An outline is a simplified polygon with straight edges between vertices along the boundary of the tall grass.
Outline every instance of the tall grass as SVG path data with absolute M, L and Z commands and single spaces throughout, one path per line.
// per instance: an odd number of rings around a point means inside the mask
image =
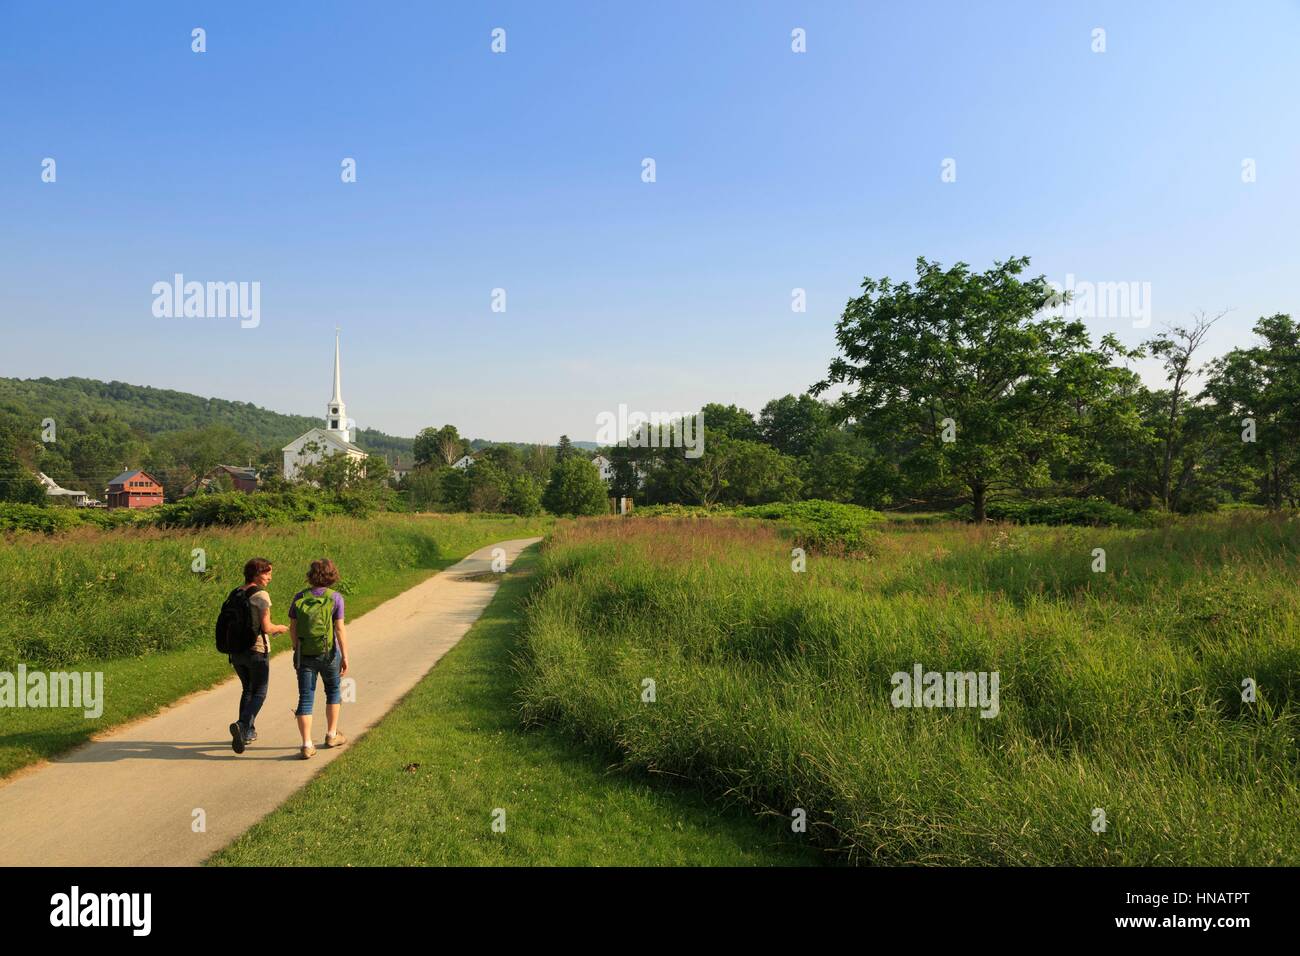
M 561 525 L 544 549 L 539 589 L 529 606 L 521 666 L 523 711 L 528 720 L 554 722 L 585 739 L 620 748 L 628 765 L 688 776 L 782 818 L 803 807 L 816 840 L 856 862 L 902 864 L 1296 864 L 1300 859 L 1297 717 L 1300 666 L 1300 521 L 1237 513 L 1145 530 L 937 526 L 887 530 L 869 560 L 810 555 L 805 573 L 792 572 L 788 542 L 766 526 L 742 522 L 605 520 Z M 917 663 L 928 671 L 998 671 L 1001 713 L 986 720 L 974 709 L 894 709 L 890 676 Z M 1244 678 L 1257 681 L 1259 702 L 1242 701 Z M 655 681 L 655 702 L 642 702 L 645 678 Z M 1093 572 L 1098 547 L 1105 550 L 1106 572 Z M 1093 831 L 1097 809 L 1105 813 L 1105 832 Z
M 527 519 L 378 515 L 366 520 L 332 516 L 315 522 L 273 527 L 254 525 L 177 532 L 134 528 L 106 531 L 81 528 L 53 538 L 18 536 L 0 542 L 0 670 L 12 670 L 18 662 L 55 669 L 76 662 L 137 656 L 212 641 L 213 622 L 226 593 L 242 582 L 242 566 L 249 557 L 265 556 L 276 565 L 271 591 L 276 620 L 282 622 L 290 597 L 301 587 L 311 559 L 328 555 L 340 567 L 344 594 L 364 594 L 395 574 L 442 567 L 451 560 L 493 541 L 538 534 L 547 522 Z M 203 571 L 194 571 L 200 548 Z

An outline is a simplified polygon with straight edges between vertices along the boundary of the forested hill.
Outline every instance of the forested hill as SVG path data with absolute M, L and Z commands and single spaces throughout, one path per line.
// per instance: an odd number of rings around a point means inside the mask
M 0 377 L 0 412 L 37 423 L 46 418 L 68 421 L 97 413 L 109 413 L 143 436 L 193 429 L 216 424 L 227 425 L 247 441 L 263 449 L 277 449 L 313 427 L 321 425 L 324 417 L 278 413 L 249 403 L 197 396 L 179 391 L 81 378 L 47 378 L 21 379 Z M 390 436 L 372 429 L 360 429 L 354 440 L 367 451 L 392 458 L 398 456 L 410 460 L 413 439 Z

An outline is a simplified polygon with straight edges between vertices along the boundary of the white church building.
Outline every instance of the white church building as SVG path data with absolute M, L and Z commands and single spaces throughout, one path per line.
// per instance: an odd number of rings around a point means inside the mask
M 324 457 L 341 454 L 358 461 L 364 461 L 368 455 L 361 448 L 351 442 L 351 433 L 346 416 L 346 408 L 341 395 L 341 371 L 339 341 L 336 333 L 333 387 L 324 428 L 314 428 L 283 447 L 283 470 L 285 479 L 294 480 L 302 467 L 321 461 Z

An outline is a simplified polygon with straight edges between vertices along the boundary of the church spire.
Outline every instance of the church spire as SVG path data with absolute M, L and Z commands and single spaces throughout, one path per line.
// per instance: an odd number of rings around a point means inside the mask
M 342 404 L 341 389 L 341 367 L 340 358 L 339 335 L 339 330 L 336 326 L 336 344 L 334 362 L 334 372 L 333 391 L 331 399 L 331 403 L 338 404 Z
M 347 425 L 346 408 L 341 396 L 341 368 L 339 338 L 339 330 L 336 326 L 336 344 L 334 362 L 333 392 L 329 403 L 326 423 L 328 431 L 336 434 L 345 442 L 350 442 L 350 431 Z

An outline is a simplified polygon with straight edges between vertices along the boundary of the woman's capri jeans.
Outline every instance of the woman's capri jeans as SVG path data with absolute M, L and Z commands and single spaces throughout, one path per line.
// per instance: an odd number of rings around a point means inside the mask
M 323 655 L 302 657 L 297 672 L 299 695 L 299 705 L 295 712 L 296 716 L 307 716 L 312 714 L 318 673 L 323 681 L 327 704 L 341 704 L 340 675 L 341 656 L 336 643 L 329 658 Z

